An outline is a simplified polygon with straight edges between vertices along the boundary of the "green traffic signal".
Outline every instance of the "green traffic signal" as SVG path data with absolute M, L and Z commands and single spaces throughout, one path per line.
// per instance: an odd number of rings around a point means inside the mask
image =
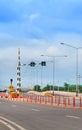
M 46 62 L 44 61 L 42 61 L 41 64 L 41 66 L 46 66 Z
M 32 67 L 35 67 L 36 63 L 33 61 L 31 62 L 30 63 L 29 65 Z M 46 61 L 41 61 L 40 65 L 41 63 L 41 66 L 46 66 Z
M 32 67 L 35 67 L 36 63 L 32 61 L 32 63 L 31 61 L 29 65 Z

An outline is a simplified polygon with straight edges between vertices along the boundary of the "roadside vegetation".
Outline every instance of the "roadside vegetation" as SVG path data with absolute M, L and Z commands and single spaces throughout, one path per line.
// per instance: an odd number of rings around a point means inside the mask
M 72 92 L 76 92 L 76 86 L 77 85 L 73 84 L 64 83 L 64 86 L 54 86 L 53 88 L 53 85 L 50 85 L 48 84 L 42 88 L 41 87 L 40 85 L 35 85 L 33 89 L 35 91 L 41 92 L 42 90 L 42 92 L 45 91 L 49 91 L 54 89 L 55 91 L 59 91 Z M 82 85 L 79 85 L 78 88 L 79 93 L 82 93 Z
M 46 86 L 42 87 L 41 86 L 37 84 L 38 85 L 34 85 L 33 89 L 31 88 L 28 89 L 28 87 L 24 88 L 21 89 L 21 92 L 25 93 L 29 91 L 33 91 L 32 90 L 40 92 L 49 91 L 54 91 L 52 90 L 57 91 L 70 92 L 76 92 L 76 85 L 74 84 L 69 84 L 65 82 L 64 85 L 65 86 L 56 86 L 52 87 L 54 86 L 52 85 L 47 84 Z M 81 93 L 82 93 L 82 85 L 79 85 L 78 88 L 78 92 Z M 0 92 L 6 92 L 9 90 L 3 89 L 4 90 L 1 89 L 0 88 Z

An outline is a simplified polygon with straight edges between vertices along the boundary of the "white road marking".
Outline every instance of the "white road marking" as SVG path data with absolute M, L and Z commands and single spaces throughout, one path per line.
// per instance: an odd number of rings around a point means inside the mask
M 81 118 L 77 116 L 73 116 L 67 115 L 65 116 L 69 118 L 79 119 Z
M 32 111 L 41 111 L 37 109 L 36 109 L 32 109 Z
M 13 125 L 17 127 L 21 130 L 27 130 L 25 129 L 21 126 L 10 120 L 8 120 L 8 119 L 1 116 L 0 115 L 0 120 L 3 120 L 5 123 L 5 121 L 12 124 Z M 12 130 L 13 130 L 13 129 L 12 128 Z
M 6 122 L 2 120 L 0 120 L 0 122 L 6 126 L 7 127 L 11 129 L 9 130 L 16 130 L 16 129 Z

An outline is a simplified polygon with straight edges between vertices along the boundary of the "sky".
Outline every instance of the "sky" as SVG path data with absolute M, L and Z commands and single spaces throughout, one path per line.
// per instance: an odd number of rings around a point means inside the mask
M 39 84 L 43 86 L 47 84 L 53 84 L 53 64 L 55 61 L 54 74 L 55 72 L 54 79 L 54 84 L 57 85 L 61 84 L 62 86 L 64 82 L 65 82 L 73 84 L 74 83 L 75 85 L 76 79 L 76 49 L 63 45 L 59 43 L 63 42 L 72 46 L 77 47 L 82 47 L 82 1 L 80 0 L 25 0 L 0 0 L 0 88 L 6 88 L 10 85 L 10 81 L 11 77 L 13 80 L 13 84 L 16 88 L 17 84 L 17 75 L 18 53 L 18 48 L 20 48 L 21 54 L 21 64 L 26 64 L 26 66 L 21 66 L 21 79 L 22 87 L 31 87 L 35 84 Z M 82 50 L 80 49 L 79 48 L 78 55 L 78 72 L 80 76 L 79 82 L 82 83 L 82 78 L 81 80 L 82 74 Z M 31 61 L 35 61 L 36 62 L 36 66 L 32 68 L 33 67 L 28 66 L 28 65 Z M 46 67 L 41 67 L 39 63 L 42 61 L 46 61 Z M 55 60 L 53 63 L 53 56 L 55 56 Z M 68 55 L 65 58 L 64 55 Z M 46 56 L 41 56 L 42 54 Z

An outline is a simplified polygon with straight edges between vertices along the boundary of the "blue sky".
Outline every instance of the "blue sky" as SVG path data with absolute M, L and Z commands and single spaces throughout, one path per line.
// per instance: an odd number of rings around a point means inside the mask
M 46 57 L 41 57 L 40 55 L 42 54 L 54 56 L 63 55 L 68 55 L 67 59 L 63 57 L 57 58 L 56 57 L 55 78 L 55 84 L 63 84 L 63 82 L 66 82 L 75 83 L 75 56 L 76 54 L 75 49 L 64 46 L 61 46 L 60 43 L 63 42 L 67 43 L 73 46 L 80 47 L 82 46 L 82 1 L 80 0 L 26 0 L 0 0 L 0 64 L 0 86 L 3 87 L 7 87 L 10 83 L 10 78 L 13 78 L 13 84 L 15 87 L 17 82 L 16 80 L 17 76 L 16 74 L 17 68 L 16 70 L 17 64 L 17 58 L 18 48 L 20 48 L 21 52 L 21 63 L 25 63 L 27 64 L 32 60 L 37 62 L 37 64 L 42 60 L 47 60 L 47 65 L 43 70 L 43 84 L 52 83 L 53 76 L 52 75 L 52 63 L 48 61 L 52 61 L 52 58 Z M 41 83 L 41 74 L 40 65 L 38 68 L 38 77 L 36 76 L 37 74 L 37 67 L 33 68 L 27 66 L 21 68 L 22 86 L 26 87 L 29 86 L 29 87 L 36 83 L 37 79 L 39 84 Z M 81 63 L 82 65 L 82 50 L 79 50 L 79 73 L 82 77 L 82 71 L 81 73 L 82 68 Z

